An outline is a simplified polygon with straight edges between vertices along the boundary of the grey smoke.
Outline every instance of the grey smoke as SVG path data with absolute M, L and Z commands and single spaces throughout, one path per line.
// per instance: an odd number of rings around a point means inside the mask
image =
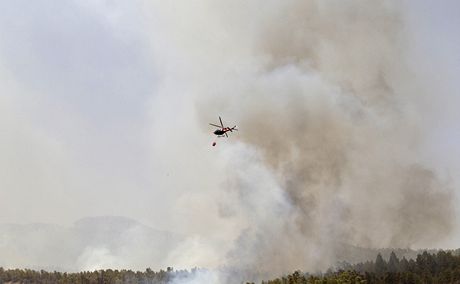
M 306 270 L 325 269 L 336 260 L 342 243 L 370 247 L 419 247 L 435 245 L 452 232 L 454 219 L 453 192 L 430 165 L 422 163 L 420 142 L 426 137 L 417 100 L 434 94 L 418 93 L 419 83 L 406 57 L 409 42 L 401 5 L 394 1 L 369 2 L 363 1 L 292 1 L 263 3 L 199 1 L 190 6 L 179 6 L 161 15 L 170 26 L 165 40 L 177 44 L 176 56 L 164 59 L 178 68 L 168 72 L 172 85 L 179 81 L 186 93 L 183 103 L 194 103 L 200 124 L 205 125 L 220 113 L 230 123 L 236 122 L 242 130 L 228 141 L 222 141 L 221 157 L 226 163 L 227 181 L 223 182 L 218 202 L 221 219 L 235 220 L 241 225 L 233 246 L 226 255 L 223 265 L 259 270 L 276 274 L 299 268 Z M 173 88 L 166 81 L 164 89 Z

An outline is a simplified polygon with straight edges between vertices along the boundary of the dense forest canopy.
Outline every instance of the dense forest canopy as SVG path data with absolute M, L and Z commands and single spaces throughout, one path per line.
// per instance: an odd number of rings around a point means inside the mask
M 460 249 L 452 251 L 445 251 L 441 250 L 435 253 L 422 252 L 414 259 L 398 258 L 393 251 L 386 261 L 379 253 L 375 260 L 354 264 L 343 262 L 336 270 L 330 269 L 325 274 L 311 274 L 298 271 L 275 279 L 262 281 L 261 284 L 299 284 L 322 283 L 326 284 L 339 283 L 364 283 L 368 284 L 375 283 L 460 283 Z M 194 276 L 206 270 L 195 269 L 189 270 L 178 270 L 168 267 L 167 269 L 156 272 L 148 268 L 144 271 L 120 270 L 114 270 L 110 269 L 93 271 L 86 271 L 75 273 L 39 271 L 27 269 L 6 269 L 0 268 L 0 283 L 131 283 L 156 284 L 201 283 L 193 280 Z M 230 283 L 241 283 L 238 277 L 226 280 Z M 253 282 L 245 282 L 252 284 Z

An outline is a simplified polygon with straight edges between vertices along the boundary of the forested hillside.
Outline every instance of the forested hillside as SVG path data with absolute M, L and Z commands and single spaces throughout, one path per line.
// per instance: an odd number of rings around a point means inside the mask
M 364 283 L 368 284 L 375 283 L 405 283 L 409 284 L 416 283 L 460 283 L 460 259 L 459 250 L 451 251 L 441 251 L 431 254 L 426 251 L 420 254 L 414 259 L 398 258 L 394 252 L 391 253 L 389 259 L 385 260 L 379 253 L 374 261 L 369 261 L 352 265 L 345 263 L 342 264 L 342 268 L 334 272 L 331 271 L 323 275 L 318 276 L 305 274 L 297 271 L 290 275 L 272 280 L 261 282 L 264 284 L 285 284 L 322 283 L 326 284 L 339 283 Z
M 368 284 L 393 283 L 460 283 L 460 259 L 459 250 L 453 251 L 440 251 L 433 253 L 423 252 L 414 259 L 398 258 L 393 251 L 387 261 L 379 254 L 374 261 L 369 261 L 352 265 L 345 263 L 336 271 L 330 270 L 322 275 L 313 275 L 299 271 L 275 279 L 262 281 L 261 284 L 305 284 L 364 283 Z M 126 283 L 159 284 L 182 283 L 180 279 L 191 279 L 203 270 L 194 269 L 190 271 L 184 270 L 175 270 L 169 268 L 155 272 L 148 268 L 144 271 L 120 270 L 112 270 L 112 269 L 74 273 L 38 271 L 26 269 L 6 269 L 0 268 L 0 283 Z M 242 283 L 238 280 L 227 279 L 228 283 Z M 201 283 L 196 281 L 192 283 Z

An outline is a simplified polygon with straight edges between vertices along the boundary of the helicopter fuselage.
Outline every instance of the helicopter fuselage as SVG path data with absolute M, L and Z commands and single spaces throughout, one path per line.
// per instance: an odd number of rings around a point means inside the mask
M 226 131 L 219 129 L 217 130 L 215 130 L 214 133 L 216 135 L 223 135 L 228 131 Z

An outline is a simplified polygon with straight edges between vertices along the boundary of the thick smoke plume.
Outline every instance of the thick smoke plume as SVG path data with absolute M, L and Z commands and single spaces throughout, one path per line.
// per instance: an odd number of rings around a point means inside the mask
M 185 94 L 177 101 L 195 104 L 199 124 L 206 125 L 221 114 L 228 123 L 237 122 L 240 132 L 227 141 L 218 141 L 219 158 L 225 162 L 226 177 L 215 194 L 220 218 L 234 223 L 235 241 L 219 264 L 276 274 L 295 269 L 313 270 L 326 268 L 340 257 L 341 247 L 346 244 L 370 247 L 415 247 L 432 246 L 452 230 L 452 192 L 429 166 L 420 162 L 420 142 L 426 137 L 419 118 L 417 81 L 406 59 L 407 39 L 404 18 L 397 1 L 290 1 L 197 1 L 179 6 L 155 6 L 153 10 L 161 11 L 154 20 L 169 28 L 163 41 L 173 42 L 178 48 L 160 60 L 169 71 L 159 92 L 169 95 L 179 81 Z

